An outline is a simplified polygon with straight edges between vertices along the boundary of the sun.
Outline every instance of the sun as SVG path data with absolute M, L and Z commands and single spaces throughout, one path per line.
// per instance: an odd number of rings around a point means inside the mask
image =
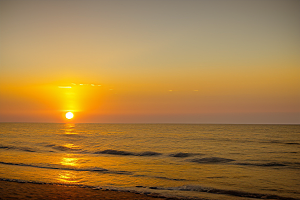
M 75 115 L 71 112 L 67 112 L 65 115 L 66 118 L 68 119 L 72 119 L 74 116 Z

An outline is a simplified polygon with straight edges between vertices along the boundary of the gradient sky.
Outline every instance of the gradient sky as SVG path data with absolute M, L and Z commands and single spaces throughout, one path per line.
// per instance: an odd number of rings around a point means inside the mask
M 0 0 L 0 122 L 66 122 L 63 116 L 65 112 L 72 111 L 76 115 L 72 122 L 129 123 L 300 123 L 300 0 L 294 0 L 118 0 L 53 0 L 49 1 L 29 0 Z

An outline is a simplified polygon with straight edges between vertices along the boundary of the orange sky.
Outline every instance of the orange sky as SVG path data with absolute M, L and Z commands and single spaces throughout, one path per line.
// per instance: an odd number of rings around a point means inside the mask
M 75 116 L 72 122 L 128 123 L 300 123 L 300 24 L 299 1 L 295 0 L 197 1 L 192 0 L 106 1 L 66 1 L 0 0 L 0 122 L 70 122 L 63 118 L 67 111 L 73 111 Z

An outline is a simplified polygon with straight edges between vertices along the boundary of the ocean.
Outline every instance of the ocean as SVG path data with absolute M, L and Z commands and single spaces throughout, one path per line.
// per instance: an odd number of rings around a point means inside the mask
M 97 189 L 119 190 L 136 192 L 146 194 L 158 194 L 168 197 L 218 199 L 300 199 L 300 125 L 226 125 L 204 124 L 97 124 L 23 123 L 0 123 L 0 180 L 19 182 L 31 182 L 39 184 L 48 183 L 52 184 L 75 185 Z

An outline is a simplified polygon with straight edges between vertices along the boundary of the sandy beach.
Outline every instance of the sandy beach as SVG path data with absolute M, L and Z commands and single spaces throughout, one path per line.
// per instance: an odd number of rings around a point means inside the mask
M 0 199 L 3 200 L 11 199 L 18 200 L 30 199 L 45 200 L 55 199 L 64 200 L 68 199 L 69 200 L 77 199 L 94 200 L 98 199 L 105 200 L 151 200 L 153 199 L 158 200 L 167 199 L 171 200 L 170 198 L 166 198 L 155 196 L 156 195 L 150 196 L 129 192 L 113 191 L 97 190 L 90 188 L 83 188 L 71 186 L 56 185 L 48 184 L 23 183 L 5 181 L 0 181 Z

